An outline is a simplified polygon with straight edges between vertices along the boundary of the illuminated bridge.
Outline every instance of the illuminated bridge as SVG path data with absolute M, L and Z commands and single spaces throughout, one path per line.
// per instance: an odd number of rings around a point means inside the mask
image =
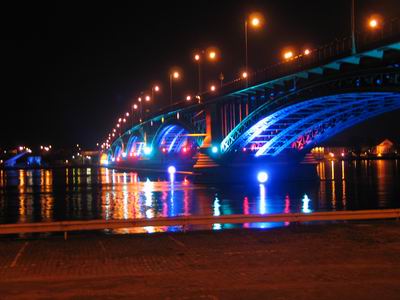
M 141 123 L 135 125 L 113 141 L 103 162 L 112 166 L 146 168 L 150 169 L 173 164 L 180 170 L 201 170 L 258 163 L 266 163 L 289 161 L 301 161 L 310 148 L 344 130 L 371 118 L 400 108 L 400 49 L 399 22 L 395 22 L 378 33 L 358 37 L 356 53 L 352 48 L 350 39 L 341 40 L 322 48 L 315 49 L 308 55 L 299 55 L 290 60 L 252 74 L 246 79 L 236 80 L 221 87 L 218 91 L 201 94 L 195 104 L 187 102 L 176 103 Z

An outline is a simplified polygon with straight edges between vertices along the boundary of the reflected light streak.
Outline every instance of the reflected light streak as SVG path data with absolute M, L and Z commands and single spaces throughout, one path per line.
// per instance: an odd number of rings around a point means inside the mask
M 311 213 L 312 211 L 309 206 L 311 201 L 307 195 L 305 193 L 302 199 L 302 212 L 305 213 Z
M 213 205 L 213 216 L 219 216 L 221 215 L 220 208 L 219 200 L 217 195 L 216 194 L 215 199 Z M 213 229 L 216 230 L 221 230 L 222 228 L 221 224 L 219 223 L 214 223 L 213 225 Z
M 259 212 L 261 214 L 266 214 L 267 211 L 266 206 L 266 192 L 265 185 L 263 184 L 259 184 L 260 195 Z
M 245 198 L 244 196 L 243 205 L 243 213 L 244 215 L 248 215 L 249 213 L 249 203 L 247 195 Z M 249 228 L 250 223 L 244 223 L 243 226 L 245 228 Z
M 288 214 L 289 212 L 290 214 L 290 200 L 289 195 L 286 195 L 285 198 L 285 202 L 284 213 Z M 291 223 L 289 222 L 284 222 L 284 225 L 287 226 Z

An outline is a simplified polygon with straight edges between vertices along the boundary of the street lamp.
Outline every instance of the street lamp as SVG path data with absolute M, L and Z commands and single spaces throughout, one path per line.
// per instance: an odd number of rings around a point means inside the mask
M 208 59 L 210 61 L 216 61 L 218 58 L 218 50 L 215 48 L 211 47 L 206 50 L 201 50 L 198 52 L 194 54 L 194 59 L 198 66 L 198 94 L 200 94 L 202 90 L 202 83 L 201 64 L 204 58 Z
M 157 94 L 160 90 L 160 87 L 158 85 L 154 85 L 151 89 L 151 98 L 154 102 L 155 98 L 155 91 Z
M 378 23 L 377 19 L 370 19 L 368 23 L 369 27 L 373 29 L 377 28 L 378 24 Z
M 246 18 L 244 23 L 245 35 L 245 71 L 248 72 L 248 26 L 250 23 L 250 26 L 256 29 L 260 27 L 262 27 L 261 26 L 263 22 L 263 18 L 261 14 L 257 13 L 252 13 Z M 247 84 L 247 76 L 246 78 L 246 86 Z
M 293 56 L 293 52 L 290 50 L 289 50 L 283 53 L 283 55 L 284 59 L 286 60 L 290 60 Z
M 173 100 L 173 95 L 172 84 L 173 80 L 178 80 L 180 77 L 180 73 L 176 70 L 174 71 L 172 71 L 169 76 L 170 82 L 170 104 L 172 104 Z

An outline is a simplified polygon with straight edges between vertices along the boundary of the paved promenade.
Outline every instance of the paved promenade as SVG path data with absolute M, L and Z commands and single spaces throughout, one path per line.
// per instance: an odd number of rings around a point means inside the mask
M 37 239 L 20 239 L 0 238 L 0 299 L 240 299 L 400 299 L 400 221 L 384 222 L 365 222 L 324 225 L 297 225 L 284 228 L 261 231 L 256 230 L 203 231 L 183 233 L 168 233 L 148 235 L 108 235 L 97 233 L 72 234 L 66 242 L 61 235 Z

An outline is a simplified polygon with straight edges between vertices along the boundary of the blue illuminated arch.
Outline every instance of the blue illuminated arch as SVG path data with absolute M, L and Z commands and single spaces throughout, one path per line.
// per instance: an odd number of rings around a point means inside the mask
M 349 93 L 320 97 L 287 106 L 274 112 L 263 118 L 251 127 L 232 143 L 227 146 L 227 136 L 221 144 L 224 151 L 229 151 L 234 149 L 249 148 L 255 150 L 255 156 L 276 156 L 286 149 L 294 148 L 300 150 L 309 147 L 330 137 L 346 129 L 373 117 L 393 110 L 400 109 L 400 93 L 396 92 L 361 92 L 359 93 Z
M 158 131 L 153 140 L 152 148 L 156 148 L 163 149 L 168 153 L 179 153 L 186 145 L 190 146 L 195 145 L 197 146 L 197 141 L 189 136 L 190 130 L 184 126 L 180 124 L 167 124 Z

